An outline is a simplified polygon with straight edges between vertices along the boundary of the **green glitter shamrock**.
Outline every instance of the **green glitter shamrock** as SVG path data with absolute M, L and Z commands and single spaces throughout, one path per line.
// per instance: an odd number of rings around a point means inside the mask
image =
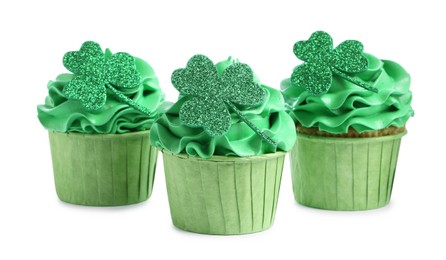
M 88 41 L 83 43 L 79 51 L 74 51 L 66 53 L 63 58 L 63 63 L 66 68 L 74 74 L 74 77 L 63 90 L 64 95 L 69 99 L 77 100 L 88 110 L 97 110 L 104 106 L 107 97 L 106 87 L 121 101 L 133 107 L 143 113 L 150 115 L 150 112 L 144 107 L 139 105 L 134 101 L 116 89 L 114 86 L 125 88 L 133 88 L 139 85 L 140 81 L 140 76 L 136 68 L 134 57 L 126 53 L 121 52 L 112 55 L 107 60 L 99 44 L 91 41 Z
M 322 31 L 318 31 L 313 33 L 308 41 L 298 41 L 294 46 L 293 50 L 296 56 L 301 60 L 306 62 L 297 67 L 292 74 L 291 79 L 292 83 L 307 90 L 311 94 L 316 96 L 327 92 L 331 86 L 333 74 L 337 75 L 363 88 L 378 93 L 377 89 L 353 78 L 345 73 L 358 73 L 364 71 L 368 68 L 368 62 L 366 58 L 363 54 L 363 46 L 361 42 L 354 40 L 346 40 L 333 49 L 333 41 L 330 35 Z
M 238 62 L 231 65 L 224 70 L 220 77 L 215 66 L 209 58 L 203 55 L 194 55 L 188 62 L 186 68 L 182 69 L 178 69 L 173 72 L 171 80 L 175 88 L 184 96 L 192 97 L 184 103 L 181 108 L 179 114 L 180 119 L 185 125 L 193 127 L 203 127 L 206 132 L 211 136 L 220 136 L 228 132 L 231 125 L 231 116 L 228 110 L 228 107 L 234 111 L 243 121 L 261 137 L 269 143 L 276 146 L 276 142 L 266 135 L 244 116 L 236 106 L 237 105 L 249 106 L 260 105 L 265 101 L 266 93 L 264 89 L 258 84 L 254 82 L 253 72 L 249 66 Z

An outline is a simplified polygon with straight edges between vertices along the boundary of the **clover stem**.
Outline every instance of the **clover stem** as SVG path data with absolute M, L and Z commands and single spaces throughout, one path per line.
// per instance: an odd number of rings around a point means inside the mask
M 272 145 L 276 147 L 277 147 L 277 142 L 275 141 L 264 133 L 264 132 L 259 129 L 250 121 L 243 115 L 233 103 L 227 100 L 225 100 L 225 102 L 241 119 L 258 135 L 263 139 Z
M 349 81 L 354 84 L 359 86 L 365 89 L 373 92 L 378 93 L 378 89 L 367 84 L 363 82 L 357 80 L 351 77 L 345 73 L 333 67 L 332 69 L 333 73 Z
M 138 104 L 134 101 L 119 91 L 110 84 L 106 84 L 106 87 L 110 90 L 111 90 L 114 95 L 121 101 L 125 103 L 142 113 L 146 115 L 151 116 L 151 112 L 145 107 Z

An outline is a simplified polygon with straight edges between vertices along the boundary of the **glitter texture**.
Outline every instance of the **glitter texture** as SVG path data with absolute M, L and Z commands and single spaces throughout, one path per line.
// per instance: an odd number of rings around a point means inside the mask
M 348 73 L 358 73 L 364 71 L 368 68 L 368 64 L 367 60 L 363 54 L 363 46 L 361 42 L 353 40 L 348 40 L 343 42 L 333 49 L 333 42 L 331 36 L 325 32 L 317 31 L 306 41 L 299 41 L 293 46 L 293 51 L 298 58 L 305 62 L 297 67 L 293 72 L 291 78 L 291 82 L 297 86 L 305 88 L 311 95 L 317 96 L 325 93 L 330 89 L 332 81 L 333 74 L 341 77 L 361 87 L 377 93 L 377 89 L 348 75 Z
M 203 55 L 195 55 L 189 60 L 187 64 L 186 69 L 178 69 L 173 72 L 171 79 L 172 83 L 177 90 L 183 95 L 200 96 L 206 97 L 207 96 L 218 96 L 222 93 L 221 88 L 221 81 L 219 77 L 216 69 L 212 61 L 207 57 Z
M 326 33 L 321 31 L 317 31 L 311 35 L 308 41 L 299 41 L 294 45 L 293 50 L 295 54 L 300 60 L 308 62 L 319 63 L 329 63 L 332 56 L 333 50 L 333 42 L 331 36 Z
M 106 93 L 106 89 L 102 87 L 98 87 L 96 86 L 102 82 L 98 82 L 93 78 L 88 76 L 78 75 L 73 78 L 66 86 L 63 91 L 64 95 L 68 97 L 76 97 L 72 99 L 79 100 L 83 104 L 86 109 L 91 110 L 96 110 L 102 107 L 105 103 L 107 94 Z
M 235 63 L 235 64 L 226 68 L 222 75 L 222 79 L 223 91 L 222 93 L 225 98 L 233 103 L 241 105 L 258 105 L 264 102 L 266 94 L 264 89 L 257 84 L 253 80 L 254 76 L 252 70 L 248 65 L 240 63 Z
M 220 136 L 225 134 L 229 129 L 231 125 L 231 117 L 229 112 L 225 105 L 221 100 L 214 98 L 200 96 L 202 97 L 193 97 L 189 100 L 185 102 L 181 108 L 180 113 L 180 120 L 189 126 L 196 127 L 202 127 L 212 136 Z
M 361 42 L 353 40 L 347 40 L 338 45 L 335 49 L 334 54 L 332 66 L 342 71 L 349 73 L 356 73 L 361 72 L 367 70 L 368 66 L 368 62 L 363 53 L 363 46 Z
M 106 81 L 111 84 L 123 88 L 132 88 L 138 85 L 140 81 L 140 76 L 137 70 L 134 62 L 134 58 L 129 54 L 120 52 L 115 54 L 106 62 L 105 67 Z
M 140 76 L 136 69 L 134 58 L 130 55 L 126 53 L 116 53 L 106 60 L 105 56 L 99 44 L 87 40 L 81 47 L 80 50 L 66 53 L 63 58 L 63 64 L 67 69 L 75 74 L 75 77 L 71 80 L 63 91 L 64 95 L 69 99 L 77 100 L 88 110 L 97 110 L 104 106 L 107 98 L 106 87 L 110 89 L 120 100 L 128 104 L 143 113 L 150 114 L 145 108 L 140 106 L 126 96 L 115 89 L 115 87 L 126 88 L 132 88 L 138 86 L 140 80 Z
M 317 66 L 317 64 L 309 63 L 304 63 L 296 68 L 291 77 L 292 83 L 298 86 L 303 87 L 310 93 L 314 95 L 319 95 L 327 92 L 332 82 L 332 72 L 328 66 Z
M 182 69 L 178 69 L 173 72 L 171 80 L 175 88 L 184 96 L 190 98 L 183 105 L 180 110 L 179 116 L 181 121 L 186 125 L 192 127 L 203 127 L 206 132 L 211 136 L 220 136 L 227 133 L 231 125 L 231 116 L 227 107 L 229 107 L 251 128 L 261 137 L 269 143 L 275 145 L 277 144 L 257 128 L 254 124 L 247 120 L 235 104 L 247 106 L 253 106 L 262 104 L 265 100 L 266 94 L 265 90 L 258 84 L 254 82 L 253 72 L 248 65 L 240 63 L 235 63 L 224 70 L 223 74 L 219 76 L 215 66 L 209 58 L 203 55 L 194 55 L 188 62 L 186 68 Z

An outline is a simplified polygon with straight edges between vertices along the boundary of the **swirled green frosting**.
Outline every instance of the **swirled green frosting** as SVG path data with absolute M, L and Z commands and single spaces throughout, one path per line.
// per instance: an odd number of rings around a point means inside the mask
M 151 112 L 150 116 L 143 114 L 126 104 L 119 101 L 111 92 L 107 92 L 107 100 L 105 105 L 100 109 L 93 111 L 87 111 L 77 100 L 68 100 L 63 93 L 63 89 L 73 77 L 73 74 L 61 74 L 55 80 L 48 83 L 48 96 L 46 97 L 45 104 L 37 106 L 38 118 L 41 123 L 46 129 L 59 132 L 72 132 L 106 134 L 123 133 L 146 130 L 150 128 L 161 112 L 167 108 L 168 103 L 163 102 L 165 96 L 159 87 L 158 80 L 153 70 L 150 65 L 141 59 L 135 57 L 136 70 L 140 73 L 142 79 L 140 85 L 134 88 L 127 89 L 116 87 L 120 91 L 139 104 L 146 107 Z
M 283 95 L 290 114 L 294 120 L 306 127 L 316 127 L 323 131 L 336 134 L 347 133 L 350 127 L 360 133 L 368 131 L 385 129 L 390 126 L 401 127 L 405 125 L 407 121 L 414 113 L 411 107 L 412 94 L 409 89 L 410 83 L 410 76 L 399 64 L 386 60 L 381 60 L 369 54 L 365 54 L 369 65 L 368 70 L 351 76 L 377 88 L 379 92 L 375 93 L 362 88 L 338 76 L 334 76 L 331 88 L 327 93 L 319 96 L 312 96 L 304 89 L 293 85 L 289 79 L 282 80 L 281 87 Z
M 214 155 L 233 156 L 238 156 L 242 157 L 260 155 L 268 153 L 273 153 L 279 150 L 284 151 L 289 151 L 293 146 L 296 140 L 296 134 L 293 120 L 287 113 L 284 108 L 284 101 L 282 96 L 279 91 L 264 85 L 261 86 L 265 88 L 267 95 L 266 101 L 262 105 L 255 107 L 241 109 L 243 114 L 257 127 L 273 139 L 277 141 L 277 148 L 266 142 L 250 128 L 231 110 L 231 126 L 228 132 L 221 136 L 213 137 L 206 133 L 202 127 L 190 127 L 183 125 L 179 118 L 179 112 L 183 103 L 187 101 L 189 97 L 179 97 L 179 100 L 164 114 L 153 124 L 150 134 L 150 140 L 152 145 L 169 151 L 176 154 L 183 153 L 193 156 L 198 156 L 204 158 L 208 158 Z M 220 75 L 226 67 L 233 63 L 229 60 L 218 63 L 216 66 Z

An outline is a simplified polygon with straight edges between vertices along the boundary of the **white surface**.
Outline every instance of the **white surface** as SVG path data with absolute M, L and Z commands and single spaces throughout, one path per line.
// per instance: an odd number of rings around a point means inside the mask
M 400 1 L 369 1 L 365 4 L 359 1 L 274 1 L 247 3 L 240 1 L 199 2 L 193 1 L 158 1 L 154 3 L 131 1 L 53 1 L 16 1 L 0 2 L 1 145 L 0 182 L 0 259 L 193 259 L 334 259 L 445 259 L 445 202 L 446 196 L 445 139 L 445 67 L 444 9 L 434 1 Z M 264 83 L 276 87 L 300 61 L 291 53 L 294 42 L 307 38 L 315 30 L 325 30 L 332 35 L 336 44 L 347 39 L 358 39 L 364 43 L 366 51 L 381 58 L 399 61 L 412 75 L 413 106 L 417 115 L 408 122 L 409 134 L 403 139 L 391 204 L 386 208 L 364 212 L 334 212 L 311 209 L 297 205 L 293 199 L 288 161 L 285 168 L 275 224 L 270 230 L 252 235 L 222 237 L 193 234 L 174 229 L 170 219 L 161 157 L 159 161 L 153 195 L 148 202 L 133 206 L 114 208 L 99 208 L 75 206 L 60 202 L 55 195 L 47 133 L 37 120 L 36 105 L 42 103 L 47 93 L 46 83 L 64 71 L 61 60 L 66 51 L 78 49 L 84 40 L 93 40 L 114 51 L 125 51 L 148 61 L 155 69 L 169 100 L 176 100 L 177 92 L 170 83 L 170 74 L 175 68 L 183 67 L 192 55 L 199 53 L 208 55 L 215 63 L 232 55 L 249 64 Z

